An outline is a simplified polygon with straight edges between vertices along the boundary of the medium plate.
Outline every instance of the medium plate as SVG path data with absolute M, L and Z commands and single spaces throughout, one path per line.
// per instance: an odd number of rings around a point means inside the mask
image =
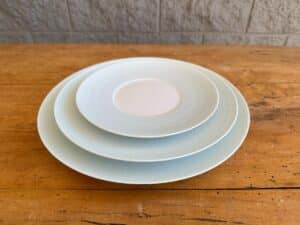
M 38 115 L 38 131 L 43 143 L 52 155 L 61 162 L 67 166 L 81 173 L 91 177 L 108 181 L 131 184 L 150 184 L 170 182 L 176 181 L 192 177 L 206 172 L 219 165 L 235 153 L 244 140 L 248 132 L 250 121 L 248 106 L 244 99 L 237 89 L 234 89 L 238 99 L 239 109 L 238 119 L 230 133 L 218 143 L 207 150 L 192 156 L 170 161 L 151 163 L 137 163 L 114 160 L 103 158 L 87 152 L 78 147 L 65 138 L 57 126 L 53 114 L 53 107 L 56 96 L 63 85 L 67 83 L 66 79 L 52 89 L 44 100 L 40 108 Z
M 217 88 L 211 80 L 204 74 L 189 64 L 175 60 L 159 58 L 142 58 L 134 60 L 122 60 L 117 63 L 104 66 L 93 72 L 80 84 L 76 96 L 76 104 L 81 114 L 91 123 L 97 127 L 112 133 L 129 137 L 142 138 L 151 138 L 164 137 L 185 132 L 194 128 L 206 122 L 214 113 L 218 106 L 219 96 Z
M 201 151 L 216 143 L 224 137 L 231 129 L 237 117 L 238 109 L 237 100 L 231 87 L 218 77 L 204 71 L 216 85 L 220 93 L 220 101 L 219 106 L 214 116 L 202 126 L 198 127 L 191 131 L 174 136 L 156 139 L 140 139 L 124 137 L 109 133 L 94 126 L 84 119 L 78 111 L 75 104 L 75 97 L 76 91 L 82 80 L 89 76 L 94 70 L 104 66 L 108 63 L 117 63 L 126 59 L 121 60 L 112 61 L 101 64 L 95 67 L 89 68 L 74 74 L 71 79 L 62 89 L 56 99 L 54 110 L 55 118 L 59 128 L 68 139 L 80 147 L 88 151 L 104 157 L 125 161 L 144 162 L 154 162 L 174 159 L 190 155 Z M 201 69 L 201 67 L 190 64 L 194 68 Z

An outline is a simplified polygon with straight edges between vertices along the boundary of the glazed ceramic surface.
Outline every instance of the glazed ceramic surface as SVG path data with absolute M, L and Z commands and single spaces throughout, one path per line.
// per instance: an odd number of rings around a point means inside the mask
M 205 151 L 196 154 L 191 156 L 165 162 L 147 163 L 140 163 L 126 162 L 104 158 L 90 153 L 83 150 L 66 139 L 57 126 L 53 113 L 53 108 L 55 99 L 60 90 L 67 82 L 67 79 L 52 89 L 41 105 L 38 115 L 38 130 L 42 141 L 51 154 L 65 165 L 81 173 L 92 177 L 109 181 L 132 184 L 149 184 L 170 182 L 188 178 L 208 171 L 219 165 L 231 156 L 239 148 L 246 136 L 249 128 L 250 119 L 248 107 L 244 99 L 237 89 L 234 90 L 238 99 L 239 111 L 237 120 L 231 132 L 219 142 Z
M 75 100 L 76 91 L 82 80 L 89 76 L 93 71 L 112 63 L 117 63 L 121 60 L 117 60 L 97 65 L 83 70 L 71 76 L 70 80 L 61 90 L 56 99 L 54 113 L 59 128 L 66 137 L 72 142 L 84 149 L 100 156 L 118 160 L 140 162 L 154 162 L 175 159 L 197 153 L 213 145 L 223 138 L 230 130 L 233 126 L 236 120 L 238 112 L 238 106 L 236 97 L 229 83 L 212 72 L 203 70 L 202 72 L 207 74 L 216 85 L 220 93 L 220 101 L 219 106 L 214 116 L 204 124 L 192 130 L 179 135 L 155 139 L 142 139 L 130 138 L 112 134 L 98 128 L 94 126 L 84 119 L 78 111 L 76 107 Z M 190 64 L 196 69 L 202 70 L 202 67 Z
M 153 138 L 170 136 L 188 131 L 204 123 L 209 120 L 217 109 L 219 100 L 219 96 L 218 91 L 214 83 L 202 72 L 189 64 L 184 63 L 174 60 L 159 58 L 142 58 L 134 60 L 123 60 L 116 63 L 103 66 L 89 75 L 82 83 L 79 87 L 76 96 L 76 103 L 81 114 L 92 124 L 102 129 L 112 133 L 129 137 L 146 138 Z

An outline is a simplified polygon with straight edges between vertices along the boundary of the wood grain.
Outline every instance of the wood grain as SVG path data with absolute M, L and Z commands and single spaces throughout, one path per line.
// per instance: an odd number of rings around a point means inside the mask
M 128 225 L 151 224 L 178 225 L 182 224 L 227 225 L 259 225 L 263 224 L 274 225 L 280 225 L 284 224 L 297 225 L 300 223 L 299 211 L 295 210 L 299 208 L 300 192 L 295 190 L 287 191 L 280 190 L 238 191 L 202 191 L 177 191 L 173 190 L 161 191 L 147 191 L 143 190 L 137 191 L 128 191 L 66 190 L 44 190 L 40 191 L 24 190 L 0 191 L 1 204 L 5 205 L 5 210 L 0 210 L 0 218 L 6 218 L 1 221 L 3 225 L 21 224 L 25 225 L 30 224 L 59 224 L 88 225 L 92 224 L 99 225 L 110 224 L 117 225 L 124 224 Z
M 0 209 L 0 224 L 127 224 L 290 224 L 300 224 L 298 213 L 300 206 L 300 48 L 222 46 L 162 45 L 0 45 Z M 249 134 L 245 142 L 235 155 L 219 167 L 203 175 L 183 181 L 168 184 L 139 186 L 116 184 L 97 180 L 79 174 L 69 169 L 54 159 L 41 144 L 36 129 L 36 116 L 40 103 L 51 88 L 65 77 L 86 66 L 111 59 L 138 56 L 154 56 L 174 58 L 184 60 L 205 66 L 218 72 L 235 84 L 245 96 L 250 106 L 252 122 Z

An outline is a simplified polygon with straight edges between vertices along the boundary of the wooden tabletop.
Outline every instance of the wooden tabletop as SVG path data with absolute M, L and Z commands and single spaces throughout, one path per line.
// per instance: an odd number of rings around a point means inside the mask
M 167 225 L 199 224 L 210 225 L 300 225 L 300 48 L 261 47 L 233 47 L 184 45 L 180 46 L 139 45 L 0 45 L 0 225 L 33 224 L 58 225 L 140 225 L 144 224 Z M 65 77 L 84 67 L 107 60 L 135 56 L 151 56 L 168 57 L 187 61 L 205 66 L 223 75 L 239 88 L 248 101 L 251 112 L 251 126 L 247 139 L 234 156 L 220 166 L 207 173 L 194 178 L 174 183 L 155 185 L 125 185 L 106 182 L 82 175 L 66 167 L 52 157 L 42 144 L 37 134 L 36 123 L 37 113 L 40 103 L 53 86 Z

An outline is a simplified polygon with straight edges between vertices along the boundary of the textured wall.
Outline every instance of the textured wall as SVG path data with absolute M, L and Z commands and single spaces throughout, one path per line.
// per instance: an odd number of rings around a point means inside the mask
M 300 45 L 300 0 L 0 0 L 0 43 L 14 42 L 95 42 L 116 43 L 206 43 L 239 44 L 295 45 Z

